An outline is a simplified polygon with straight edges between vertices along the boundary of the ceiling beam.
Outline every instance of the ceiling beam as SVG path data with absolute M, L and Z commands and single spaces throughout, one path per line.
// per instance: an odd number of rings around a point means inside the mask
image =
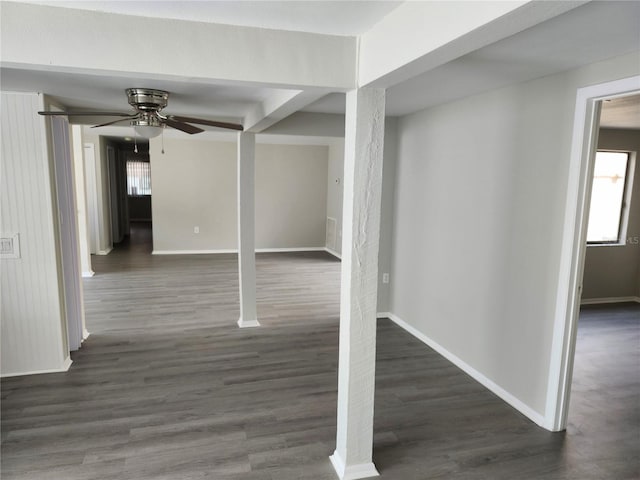
M 316 34 L 168 19 L 124 15 L 75 9 L 9 2 L 3 2 L 0 20 L 0 58 L 4 67 L 71 73 L 107 74 L 112 76 L 172 78 L 179 77 L 225 84 L 300 89 L 320 87 L 343 91 L 356 87 L 355 68 L 357 53 L 357 41 L 355 37 Z
M 370 30 L 360 37 L 358 79 L 359 86 L 371 86 L 387 88 L 407 80 L 451 61 L 475 50 L 510 36 L 586 3 L 588 0 L 577 0 L 546 2 L 526 0 L 509 1 L 423 2 L 404 2 Z
M 329 92 L 323 91 L 306 91 L 300 90 L 290 91 L 280 90 L 273 93 L 262 102 L 258 104 L 246 115 L 243 123 L 245 131 L 260 132 L 326 95 Z

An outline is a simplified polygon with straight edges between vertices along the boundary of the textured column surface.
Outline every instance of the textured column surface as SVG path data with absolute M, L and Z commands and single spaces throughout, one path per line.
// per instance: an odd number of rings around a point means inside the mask
M 346 105 L 343 216 L 343 228 L 338 391 L 337 432 L 336 449 L 330 459 L 340 479 L 351 480 L 379 475 L 372 461 L 375 369 L 377 281 L 382 178 L 385 96 L 384 89 L 363 88 L 347 93 Z
M 256 300 L 255 236 L 255 133 L 241 132 L 238 135 L 238 186 L 237 190 L 238 198 L 238 251 L 239 273 L 240 303 L 240 317 L 238 321 L 239 327 L 256 327 L 260 325 L 257 319 Z

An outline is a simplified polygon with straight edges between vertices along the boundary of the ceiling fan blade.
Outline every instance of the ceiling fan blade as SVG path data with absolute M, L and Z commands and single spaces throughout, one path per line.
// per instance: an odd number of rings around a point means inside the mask
M 204 132 L 204 130 L 200 128 L 180 121 L 176 121 L 174 116 L 171 118 L 167 118 L 163 120 L 166 125 L 190 134 L 192 134 Z
M 110 122 L 108 122 L 101 124 L 92 126 L 91 128 L 95 128 L 112 125 L 118 123 L 132 120 L 138 117 L 135 115 L 127 118 L 115 120 Z
M 177 116 L 170 115 L 168 118 L 175 121 L 192 123 L 222 128 L 243 131 L 243 126 L 239 124 L 209 120 L 190 117 Z
M 133 112 L 126 113 L 118 112 L 94 111 L 39 111 L 38 114 L 46 116 L 110 116 L 131 117 Z

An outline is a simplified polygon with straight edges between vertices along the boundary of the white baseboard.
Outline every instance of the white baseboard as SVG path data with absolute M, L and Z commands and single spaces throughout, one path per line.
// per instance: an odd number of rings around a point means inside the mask
M 379 319 L 381 314 L 385 318 L 390 319 L 399 326 L 430 347 L 473 378 L 514 408 L 540 426 L 544 427 L 545 419 L 543 415 L 534 410 L 523 402 L 508 392 L 445 348 L 415 328 L 392 313 L 385 312 L 377 314 Z
M 364 464 L 346 466 L 344 462 L 336 450 L 334 454 L 329 457 L 332 464 L 340 480 L 356 480 L 380 476 L 372 461 Z
M 238 250 L 236 249 L 213 249 L 209 250 L 153 250 L 152 255 L 172 255 L 195 254 L 227 254 L 232 253 L 237 254 Z M 255 253 L 276 253 L 299 252 L 325 251 L 325 247 L 294 247 L 290 248 L 284 247 L 286 248 L 259 248 L 255 249 Z
M 82 342 L 84 342 L 90 335 L 90 333 L 87 329 L 83 329 L 83 335 Z
M 64 360 L 62 365 L 58 368 L 51 369 L 37 370 L 21 372 L 13 373 L 9 373 L 0 375 L 1 378 L 6 378 L 19 376 L 34 375 L 38 374 L 61 373 L 66 372 L 70 367 L 72 363 L 70 356 Z
M 104 250 L 100 250 L 95 254 L 98 255 L 108 255 L 113 249 L 113 247 L 110 247 Z
M 319 251 L 323 251 L 326 249 L 323 247 L 304 247 L 300 248 L 297 247 L 293 248 L 257 248 L 255 253 L 274 253 L 297 252 L 306 252 Z
M 337 258 L 341 260 L 341 254 L 340 254 L 336 251 L 328 247 L 324 247 L 324 249 L 323 250 Z
M 151 255 L 175 255 L 198 254 L 228 254 L 230 253 L 237 254 L 237 249 L 212 249 L 210 250 L 153 250 Z
M 393 315 L 389 312 L 378 312 L 376 315 L 377 319 L 386 318 L 391 318 L 391 315 Z
M 82 277 L 87 278 L 91 277 L 95 275 L 95 272 L 92 270 L 88 271 L 86 271 L 82 272 Z
M 640 297 L 630 296 L 628 297 L 611 297 L 599 298 L 581 299 L 581 305 L 609 304 L 618 303 L 622 303 L 633 302 L 640 303 Z

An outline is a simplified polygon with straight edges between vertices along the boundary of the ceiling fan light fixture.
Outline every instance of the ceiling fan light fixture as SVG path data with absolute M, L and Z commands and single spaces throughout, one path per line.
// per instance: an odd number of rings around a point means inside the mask
M 163 131 L 163 127 L 159 126 L 139 125 L 134 125 L 134 129 L 137 134 L 141 137 L 148 139 L 156 137 L 160 135 Z
M 131 121 L 131 123 L 137 135 L 147 139 L 153 138 L 159 136 L 163 130 L 163 126 L 156 114 L 145 112 L 141 112 L 141 118 Z

